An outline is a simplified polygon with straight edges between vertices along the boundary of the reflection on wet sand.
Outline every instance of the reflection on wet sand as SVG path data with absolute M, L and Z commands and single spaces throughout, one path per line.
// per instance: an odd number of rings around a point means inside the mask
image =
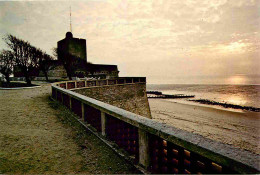
M 248 100 L 245 96 L 239 95 L 241 96 L 235 96 L 231 95 L 226 97 L 226 102 L 232 104 L 242 105 L 243 107 L 247 102 L 248 104 Z

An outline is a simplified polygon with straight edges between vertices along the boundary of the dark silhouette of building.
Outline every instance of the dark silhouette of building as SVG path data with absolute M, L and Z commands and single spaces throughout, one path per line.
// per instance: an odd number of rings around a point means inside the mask
M 91 64 L 93 63 L 87 63 L 87 47 L 86 40 L 84 39 L 74 38 L 72 33 L 71 32 L 67 32 L 65 38 L 59 41 L 58 41 L 57 45 L 58 55 L 58 60 L 63 63 L 64 67 L 67 72 L 67 73 L 71 71 L 71 76 L 84 77 L 94 77 L 107 78 L 118 77 L 118 73 L 119 73 L 117 66 L 118 65 Z
M 67 32 L 65 38 L 57 42 L 58 60 L 51 60 L 51 68 L 48 73 L 49 78 L 55 77 L 53 78 L 63 78 L 71 76 L 72 77 L 78 77 L 82 78 L 85 77 L 108 78 L 118 77 L 119 72 L 117 65 L 94 64 L 87 62 L 87 48 L 86 39 L 74 38 L 72 32 Z M 43 73 L 38 69 L 35 69 L 32 76 L 39 77 L 44 77 Z M 23 77 L 23 72 L 16 68 L 14 72 L 14 77 Z
M 67 54 L 81 59 L 87 62 L 87 53 L 86 49 L 87 49 L 86 45 L 86 41 L 85 39 L 73 38 L 73 34 L 71 32 L 67 32 L 65 38 L 59 41 L 58 41 L 57 45 L 58 53 L 58 60 L 60 60 L 64 59 L 64 55 L 68 55 Z

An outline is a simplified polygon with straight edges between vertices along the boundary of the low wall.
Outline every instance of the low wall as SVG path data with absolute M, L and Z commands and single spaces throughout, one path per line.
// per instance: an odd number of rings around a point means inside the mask
M 10 77 L 10 81 L 26 81 L 25 77 Z M 34 81 L 46 81 L 46 78 L 44 77 L 31 77 L 31 80 Z M 58 80 L 63 79 L 60 77 L 48 77 L 49 80 L 53 80 L 57 79 Z
M 78 116 L 78 121 L 86 127 L 92 126 L 97 134 L 102 136 L 102 140 L 112 141 L 120 148 L 126 151 L 129 156 L 133 158 L 134 162 L 153 173 L 184 173 L 188 174 L 193 173 L 200 173 L 213 174 L 222 173 L 226 174 L 231 173 L 260 173 L 259 162 L 259 155 L 243 150 L 238 149 L 228 145 L 208 139 L 196 134 L 191 133 L 166 125 L 106 103 L 100 101 L 83 95 L 68 89 L 73 89 L 81 87 L 116 86 L 119 84 L 136 84 L 145 82 L 144 78 L 134 78 L 129 78 L 109 80 L 85 81 L 76 81 L 56 83 L 52 84 L 52 97 L 67 107 Z
M 134 113 L 148 118 L 151 118 L 151 114 L 148 101 L 146 94 L 146 84 L 144 83 L 139 83 L 137 84 L 116 85 L 112 86 L 106 86 L 87 88 L 82 88 L 73 90 L 73 91 L 78 93 L 95 99 L 118 107 Z

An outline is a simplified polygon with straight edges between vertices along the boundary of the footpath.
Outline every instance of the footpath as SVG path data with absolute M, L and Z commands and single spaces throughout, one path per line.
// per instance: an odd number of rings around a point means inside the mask
M 4 173 L 19 174 L 23 173 L 30 174 L 119 174 L 129 174 L 138 173 L 135 169 L 116 154 L 94 136 L 87 131 L 81 132 L 70 126 L 63 117 L 71 114 L 60 106 L 50 101 L 49 97 L 51 92 L 50 84 L 42 83 L 40 88 L 13 90 L 0 90 L 0 174 Z

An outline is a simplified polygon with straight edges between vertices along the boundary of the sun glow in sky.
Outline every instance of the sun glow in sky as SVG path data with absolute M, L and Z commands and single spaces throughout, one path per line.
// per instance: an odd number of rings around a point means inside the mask
M 216 47 L 220 52 L 228 54 L 229 53 L 240 53 L 240 54 L 245 52 L 248 51 L 249 47 L 250 49 L 251 43 L 245 43 L 241 41 L 236 41 L 238 42 L 233 42 L 225 45 L 221 45 Z
M 227 84 L 246 84 L 247 82 L 245 81 L 247 81 L 246 77 L 239 75 L 235 75 L 237 76 L 233 76 L 229 77 L 229 83 Z
M 235 51 L 236 52 L 237 51 L 238 52 L 242 50 L 246 47 L 248 46 L 244 43 L 234 42 L 232 43 L 231 43 L 227 46 L 226 47 L 227 52 L 228 51 L 232 51 L 230 52 Z
M 72 7 L 72 22 L 73 36 L 87 39 L 88 61 L 95 63 L 110 64 L 117 64 L 120 71 L 120 76 L 146 76 L 148 83 L 207 83 L 206 78 L 210 79 L 210 83 L 240 83 L 239 80 L 221 80 L 217 77 L 228 77 L 238 75 L 254 75 L 259 81 L 260 54 L 259 50 L 260 42 L 260 0 L 158 0 L 154 1 L 150 0 L 143 1 L 131 0 L 88 0 L 86 1 L 24 1 L 0 2 L 0 34 L 1 38 L 8 32 L 28 41 L 34 45 L 41 48 L 51 54 L 51 49 L 56 46 L 58 41 L 64 38 L 65 34 L 69 29 L 69 7 Z M 7 47 L 2 40 L 0 40 L 0 49 Z

